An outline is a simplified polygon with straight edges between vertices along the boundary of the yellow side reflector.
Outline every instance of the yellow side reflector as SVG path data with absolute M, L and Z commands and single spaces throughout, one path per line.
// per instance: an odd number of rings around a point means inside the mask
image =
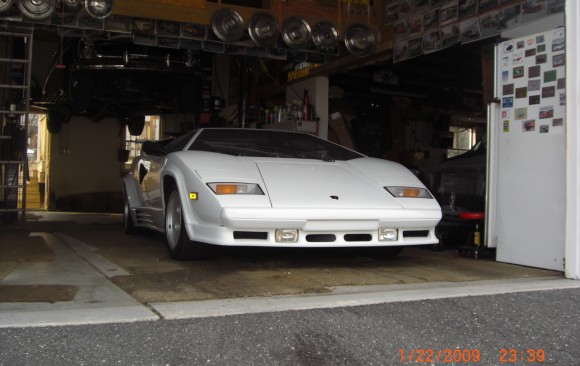
M 238 185 L 230 184 L 219 184 L 217 185 L 216 186 L 216 194 L 236 194 L 238 190 Z
M 190 192 L 189 195 L 190 200 L 197 200 L 198 198 L 198 193 L 196 192 Z

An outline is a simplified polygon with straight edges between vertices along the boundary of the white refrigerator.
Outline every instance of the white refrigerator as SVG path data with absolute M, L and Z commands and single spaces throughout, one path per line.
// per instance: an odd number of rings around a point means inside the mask
M 565 80 L 565 28 L 558 28 L 549 31 L 503 42 L 496 46 L 495 94 L 497 103 L 490 104 L 488 130 L 488 160 L 486 230 L 486 246 L 496 248 L 497 261 L 560 271 L 564 270 L 566 193 L 565 134 L 566 126 L 565 105 L 566 101 Z

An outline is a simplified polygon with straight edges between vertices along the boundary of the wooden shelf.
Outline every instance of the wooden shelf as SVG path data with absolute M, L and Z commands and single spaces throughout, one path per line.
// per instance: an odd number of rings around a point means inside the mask
M 318 135 L 318 121 L 309 121 L 297 120 L 295 121 L 285 121 L 263 125 L 262 127 L 265 129 L 270 129 L 290 131 L 295 131 L 307 133 L 315 135 Z

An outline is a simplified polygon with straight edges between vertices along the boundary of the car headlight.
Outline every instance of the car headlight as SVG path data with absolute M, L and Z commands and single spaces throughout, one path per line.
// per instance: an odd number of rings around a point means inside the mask
M 427 189 L 422 188 L 410 187 L 402 187 L 399 186 L 395 187 L 383 187 L 395 197 L 410 198 L 427 198 L 431 199 L 433 198 Z
M 236 183 L 208 183 L 208 185 L 216 195 L 222 195 L 239 194 L 246 195 L 262 195 L 264 194 L 258 184 Z

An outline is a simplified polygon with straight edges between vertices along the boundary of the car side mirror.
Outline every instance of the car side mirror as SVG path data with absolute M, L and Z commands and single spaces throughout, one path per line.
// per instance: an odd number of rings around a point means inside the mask
M 156 156 L 164 156 L 168 153 L 165 150 L 158 142 L 148 140 L 143 142 L 141 150 L 143 154 L 147 155 Z

